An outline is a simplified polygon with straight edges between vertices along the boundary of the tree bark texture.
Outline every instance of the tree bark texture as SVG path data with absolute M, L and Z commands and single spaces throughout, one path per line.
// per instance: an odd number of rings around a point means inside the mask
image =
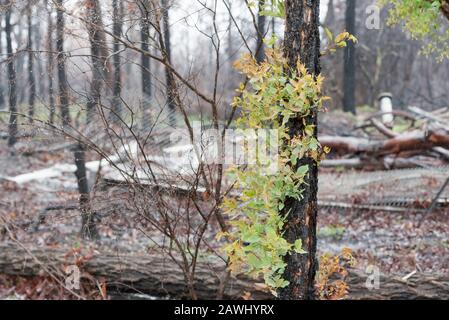
M 344 111 L 353 113 L 354 114 L 356 113 L 355 96 L 356 83 L 355 74 L 356 60 L 355 53 L 356 55 L 355 44 L 351 41 L 347 41 L 347 45 L 344 52 L 344 88 L 343 107 Z M 346 0 L 346 31 L 350 33 L 351 35 L 355 35 L 355 26 L 356 4 L 356 0 Z
M 170 65 L 171 61 L 171 47 L 170 36 L 169 13 L 168 0 L 161 0 L 162 20 L 163 28 L 164 48 L 161 49 L 164 51 L 165 58 Z M 176 119 L 175 115 L 176 107 L 174 99 L 175 81 L 172 73 L 167 66 L 165 69 L 166 77 L 166 84 L 167 104 L 169 113 L 169 117 L 170 125 L 175 126 L 176 124 Z
M 57 58 L 58 80 L 59 96 L 62 122 L 64 126 L 68 126 L 71 121 L 69 107 L 68 85 L 66 73 L 66 56 L 64 50 L 64 15 L 63 0 L 57 0 L 57 15 L 56 30 L 57 38 L 56 40 Z
M 12 2 L 8 1 L 6 4 L 5 25 L 5 28 L 7 51 L 8 82 L 9 86 L 9 105 L 10 115 L 8 129 L 9 129 L 8 146 L 13 146 L 17 141 L 18 126 L 17 123 L 17 104 L 16 81 L 16 77 L 15 62 L 14 55 L 12 47 L 12 41 L 11 37 L 12 33 L 11 16 L 12 6 Z
M 93 213 L 90 207 L 90 202 L 89 187 L 87 177 L 85 161 L 85 151 L 83 145 L 77 144 L 74 150 L 74 160 L 76 167 L 75 175 L 76 175 L 77 182 L 79 194 L 79 200 L 82 217 L 81 236 L 84 238 L 90 239 L 97 238 L 98 234 L 96 228 Z
M 286 256 L 287 267 L 283 277 L 289 281 L 289 285 L 278 292 L 279 298 L 287 300 L 296 299 L 314 299 L 315 295 L 314 284 L 315 275 L 317 267 L 316 252 L 317 187 L 318 183 L 318 168 L 314 159 L 306 157 L 297 162 L 297 166 L 308 165 L 309 172 L 302 187 L 304 189 L 301 201 L 290 197 L 286 201 L 282 214 L 288 213 L 286 223 L 284 227 L 284 237 L 289 243 L 293 243 L 300 238 L 306 254 L 290 254 Z M 316 75 L 320 73 L 320 66 L 319 62 L 320 52 L 319 17 L 319 1 L 301 0 L 285 0 L 286 20 L 284 43 L 284 54 L 291 69 L 295 68 L 298 60 L 306 67 L 311 74 Z M 313 125 L 315 129 L 314 135 L 317 136 L 317 110 L 313 107 L 310 114 L 305 120 L 297 118 L 290 119 L 288 126 L 290 137 L 302 136 L 306 125 Z
M 47 68 L 48 74 L 48 85 L 49 107 L 50 109 L 49 122 L 54 125 L 55 109 L 54 92 L 53 77 L 54 65 L 53 42 L 53 26 L 52 7 L 50 3 L 47 8 L 48 12 L 48 16 L 47 37 L 48 62 Z
M 112 118 L 114 122 L 119 122 L 119 120 L 122 116 L 122 109 L 121 90 L 122 86 L 121 79 L 121 63 L 120 50 L 121 46 L 119 38 L 122 36 L 123 16 L 123 5 L 122 1 L 116 0 L 112 0 L 113 12 L 113 35 L 114 33 L 113 47 L 114 57 L 113 55 L 114 75 L 113 89 L 112 114 Z
M 34 109 L 36 93 L 36 83 L 34 73 L 34 64 L 33 43 L 33 39 L 34 35 L 33 35 L 32 12 L 32 5 L 33 4 L 29 3 L 27 9 L 28 38 L 27 44 L 28 58 L 28 86 L 29 84 L 28 110 L 29 122 L 33 122 L 34 113 L 35 111 Z
M 264 42 L 264 38 L 266 34 L 266 16 L 262 15 L 261 13 L 264 8 L 265 4 L 265 0 L 259 0 L 259 10 L 257 22 L 257 41 L 256 56 L 256 60 L 259 64 L 260 63 L 265 59 Z
M 150 15 L 151 9 L 147 0 L 141 2 L 140 8 L 141 12 L 140 32 L 141 44 L 141 48 L 143 52 L 141 54 L 141 80 L 143 99 L 142 105 L 143 119 L 143 128 L 151 126 L 149 122 L 150 120 L 150 108 L 152 93 L 151 64 L 149 56 L 144 53 L 149 52 L 150 20 Z
M 110 68 L 108 60 L 108 46 L 106 40 L 102 18 L 101 6 L 98 0 L 86 0 L 87 30 L 89 35 L 92 63 L 92 78 L 87 103 L 87 111 L 86 122 L 89 123 L 93 120 L 96 114 L 96 109 L 100 110 L 101 106 L 101 93 L 104 82 L 109 83 L 109 72 Z

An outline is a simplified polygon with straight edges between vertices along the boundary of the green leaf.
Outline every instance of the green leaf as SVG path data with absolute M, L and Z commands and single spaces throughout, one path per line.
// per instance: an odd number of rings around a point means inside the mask
M 325 26 L 325 31 L 327 35 L 331 42 L 333 39 L 333 35 L 331 31 L 326 27 Z
M 278 209 L 281 210 L 285 207 L 285 205 L 282 201 L 280 204 L 279 202 Z
M 298 175 L 303 176 L 307 174 L 309 170 L 309 166 L 308 165 L 304 165 L 299 167 L 298 166 L 297 173 Z
M 294 244 L 294 247 L 293 248 L 296 253 L 301 254 L 306 254 L 307 252 L 303 250 L 302 245 L 302 241 L 301 239 L 297 239 Z

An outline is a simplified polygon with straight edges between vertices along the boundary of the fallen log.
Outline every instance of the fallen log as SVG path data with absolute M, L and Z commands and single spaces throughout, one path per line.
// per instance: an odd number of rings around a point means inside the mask
M 430 150 L 436 147 L 442 147 L 449 150 L 449 134 L 444 130 L 435 130 L 426 132 L 416 131 L 405 133 L 389 139 L 383 140 L 372 140 L 364 138 L 335 136 L 321 136 L 320 141 L 322 145 L 327 146 L 334 150 L 339 154 L 362 153 L 373 155 L 379 155 L 398 154 L 402 152 L 422 150 Z
M 113 250 L 104 249 L 100 251 L 95 251 L 91 257 L 83 262 L 81 270 L 98 279 L 106 280 L 108 292 L 114 292 L 114 296 L 130 293 L 143 293 L 155 296 L 169 296 L 173 298 L 187 298 L 183 274 L 176 264 L 167 256 L 154 252 L 147 254 L 123 254 Z M 407 279 L 381 275 L 379 289 L 368 290 L 366 284 L 368 275 L 359 270 L 350 270 L 347 282 L 350 288 L 349 298 L 356 299 L 449 299 L 449 276 L 436 276 L 420 274 L 415 274 Z M 50 247 L 32 247 L 26 248 L 13 243 L 1 243 L 0 248 L 0 274 L 27 276 L 43 275 L 42 270 L 58 270 L 64 277 L 63 267 L 74 263 L 69 249 Z M 195 277 L 196 281 L 195 288 L 200 299 L 210 299 L 215 297 L 219 284 L 218 276 L 223 272 L 223 263 L 217 260 L 199 261 Z M 253 299 L 269 299 L 273 298 L 264 285 L 245 276 L 236 277 L 232 276 L 227 283 L 224 294 L 224 298 L 239 299 L 249 291 Z
M 435 125 L 439 128 L 441 128 L 445 130 L 449 130 L 449 126 L 446 125 L 447 120 L 441 118 L 430 112 L 428 112 L 419 108 L 414 106 L 409 106 L 408 109 L 419 116 L 430 121 L 433 125 Z
M 414 156 L 406 158 L 392 156 L 378 157 L 365 157 L 360 157 L 343 159 L 325 159 L 320 162 L 320 167 L 329 168 L 340 168 L 340 167 L 352 169 L 379 170 L 401 169 L 421 167 L 435 167 L 442 166 L 446 163 L 442 160 L 436 159 L 434 157 L 426 156 Z M 449 158 L 444 157 L 445 159 L 449 159 Z
M 98 279 L 105 279 L 109 291 L 125 293 L 146 293 L 156 296 L 168 296 L 176 298 L 188 298 L 184 276 L 180 268 L 166 255 L 154 252 L 147 254 L 137 254 L 121 253 L 108 249 L 94 252 L 91 258 L 84 260 L 80 270 Z M 44 270 L 51 270 L 64 280 L 65 276 L 64 270 L 66 266 L 76 264 L 70 248 L 38 247 L 29 247 L 25 248 L 13 243 L 0 244 L 0 274 L 27 276 L 45 275 Z M 195 276 L 196 282 L 195 289 L 200 299 L 210 299 L 216 297 L 219 284 L 219 277 L 223 272 L 223 263 L 216 262 L 199 262 L 196 269 Z M 261 285 L 245 277 L 241 278 L 232 277 L 228 282 L 224 294 L 225 298 L 239 299 L 247 292 L 251 292 L 256 299 L 264 299 L 271 298 L 271 294 Z

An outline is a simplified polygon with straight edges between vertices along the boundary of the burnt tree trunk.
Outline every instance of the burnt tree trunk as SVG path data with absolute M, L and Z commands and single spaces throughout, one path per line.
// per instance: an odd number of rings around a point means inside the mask
M 12 29 L 11 20 L 12 2 L 8 1 L 6 4 L 5 25 L 5 29 L 7 50 L 7 62 L 8 72 L 9 94 L 9 108 L 10 112 L 9 125 L 9 129 L 8 146 L 13 146 L 17 141 L 17 133 L 18 129 L 17 124 L 17 104 L 16 81 L 16 74 L 14 62 L 15 62 L 14 55 L 12 47 L 12 41 L 11 37 Z
M 143 52 L 141 54 L 141 79 L 143 102 L 142 101 L 143 123 L 143 127 L 150 126 L 149 121 L 150 106 L 152 93 L 151 82 L 151 67 L 150 60 L 149 56 L 145 53 L 149 51 L 149 46 L 150 10 L 148 1 L 143 1 L 140 7 L 141 13 L 140 30 L 141 44 L 141 48 Z
M 55 110 L 54 92 L 53 83 L 54 58 L 53 55 L 53 26 L 52 7 L 50 3 L 47 8 L 48 12 L 47 38 L 48 62 L 47 68 L 48 76 L 48 87 L 49 105 L 50 111 L 49 120 L 50 124 L 54 124 Z
M 259 10 L 257 22 L 257 38 L 256 59 L 257 63 L 261 63 L 265 58 L 264 42 L 264 38 L 266 34 L 266 26 L 265 28 L 266 21 L 266 17 L 261 13 L 264 9 L 265 4 L 265 0 L 259 0 Z
M 4 89 L 3 84 L 3 78 L 4 77 L 0 76 L 0 110 L 5 104 Z M 0 55 L 3 55 L 3 48 L 2 43 L 3 39 L 2 38 L 3 32 L 3 28 L 0 28 Z M 2 17 L 0 17 L 0 26 L 2 22 Z
M 62 123 L 64 127 L 68 126 L 71 121 L 70 116 L 68 96 L 68 86 L 66 72 L 66 68 L 65 64 L 66 56 L 64 50 L 64 15 L 63 0 L 57 0 L 57 12 L 56 31 L 57 39 L 56 37 L 57 60 L 58 79 L 59 99 L 60 106 L 61 112 Z
M 25 74 L 24 69 L 26 66 L 26 54 L 21 54 L 15 53 L 15 65 L 16 75 L 21 75 Z M 19 48 L 19 41 L 21 45 L 24 37 L 24 29 L 26 29 L 26 25 L 24 28 L 24 24 L 22 19 L 18 19 L 16 23 L 13 24 L 13 28 L 17 28 L 17 32 L 13 33 L 14 37 L 13 38 L 18 40 L 17 43 L 17 51 Z M 24 89 L 26 85 L 16 86 L 17 92 L 17 100 L 19 106 L 24 104 L 25 98 L 27 92 L 28 91 Z M 10 1 L 13 8 L 16 1 Z M 14 8 L 11 10 L 14 11 Z M 26 38 L 26 33 L 25 36 Z M 25 23 L 26 24 L 26 20 Z
M 95 110 L 97 109 L 101 113 L 101 93 L 104 81 L 107 81 L 108 74 L 107 49 L 106 37 L 104 32 L 102 19 L 101 6 L 98 0 L 87 0 L 85 3 L 87 11 L 87 29 L 89 36 L 92 64 L 92 78 L 87 101 L 87 110 L 86 123 L 90 123 L 94 118 L 96 114 Z
M 355 44 L 351 41 L 347 41 L 347 45 L 345 49 L 344 56 L 344 86 L 343 107 L 344 111 L 353 113 L 354 114 L 356 113 L 355 98 L 355 89 L 356 85 L 355 72 L 356 60 L 355 53 L 356 55 Z M 346 31 L 353 35 L 355 34 L 355 26 L 356 4 L 356 0 L 346 0 Z
M 29 87 L 28 88 L 29 92 L 28 103 L 28 110 L 29 122 L 33 122 L 36 92 L 36 83 L 34 73 L 34 65 L 33 44 L 33 36 L 32 13 L 32 7 L 30 3 L 27 8 L 27 14 L 28 36 L 27 46 L 28 56 L 28 83 Z
M 123 6 L 122 1 L 116 0 L 112 0 L 113 12 L 113 32 L 114 36 L 113 45 L 114 57 L 113 55 L 114 73 L 113 93 L 112 110 L 112 118 L 114 122 L 119 122 L 122 116 L 122 111 L 121 90 L 122 86 L 121 79 L 121 60 L 119 51 L 121 46 L 119 38 L 120 38 L 122 34 L 123 16 Z
M 79 201 L 81 212 L 82 217 L 81 236 L 87 239 L 93 239 L 98 237 L 98 235 L 94 219 L 94 215 L 90 207 L 90 202 L 89 187 L 87 177 L 85 162 L 85 150 L 83 144 L 77 144 L 74 150 L 74 154 L 76 169 L 75 173 L 77 180 L 78 189 L 79 193 Z
M 167 62 L 171 65 L 171 47 L 170 38 L 169 15 L 169 11 L 168 4 L 167 0 L 161 0 L 162 20 L 163 24 L 163 28 L 164 48 L 162 48 L 163 53 Z M 169 111 L 169 119 L 171 127 L 176 125 L 175 111 L 174 90 L 174 84 L 175 86 L 174 79 L 171 72 L 168 67 L 165 68 L 166 80 L 166 86 L 167 104 Z
M 308 165 L 309 171 L 302 186 L 303 190 L 303 199 L 287 198 L 282 214 L 288 214 L 284 228 L 284 237 L 290 243 L 294 243 L 296 239 L 301 239 L 306 254 L 288 254 L 285 259 L 287 264 L 284 277 L 289 282 L 288 286 L 279 290 L 278 295 L 280 299 L 290 300 L 295 299 L 315 299 L 314 280 L 317 267 L 316 250 L 317 189 L 318 173 L 316 161 L 306 156 L 298 161 L 297 166 Z M 311 74 L 317 75 L 320 71 L 319 59 L 320 55 L 319 18 L 319 1 L 301 0 L 285 0 L 286 20 L 284 43 L 284 54 L 291 68 L 294 69 L 299 58 Z M 293 118 L 287 124 L 290 137 L 303 135 L 305 126 L 314 126 L 314 135 L 317 136 L 317 109 L 313 107 L 309 115 L 305 119 Z

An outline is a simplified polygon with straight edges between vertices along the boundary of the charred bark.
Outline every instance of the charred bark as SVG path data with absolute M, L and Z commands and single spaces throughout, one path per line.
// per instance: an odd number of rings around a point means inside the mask
M 56 112 L 55 105 L 54 97 L 53 76 L 54 67 L 53 44 L 53 26 L 52 7 L 50 3 L 47 8 L 48 12 L 48 16 L 47 21 L 48 19 L 47 32 L 47 39 L 48 61 L 47 69 L 48 73 L 48 87 L 49 105 L 50 111 L 49 120 L 50 124 L 54 124 L 55 110 Z
M 265 58 L 264 42 L 264 38 L 266 34 L 266 17 L 261 13 L 264 9 L 265 4 L 265 0 L 259 0 L 259 9 L 257 23 L 257 40 L 256 57 L 256 61 L 259 63 L 263 62 Z
M 5 100 L 3 82 L 3 77 L 0 77 L 0 108 L 1 110 L 4 105 L 5 107 Z M 3 53 L 3 48 L 2 43 L 3 39 L 2 38 L 3 32 L 3 28 L 0 28 L 0 55 L 4 54 Z M 2 22 L 2 17 L 0 17 L 0 25 Z
M 29 87 L 28 88 L 29 92 L 28 103 L 28 110 L 29 122 L 33 122 L 35 104 L 36 90 L 36 83 L 34 73 L 34 65 L 33 42 L 33 35 L 32 12 L 32 6 L 30 2 L 27 8 L 27 13 L 28 39 L 27 43 L 28 59 L 28 83 Z
M 302 200 L 287 197 L 282 214 L 287 214 L 286 222 L 284 228 L 284 237 L 290 243 L 294 243 L 297 239 L 301 239 L 306 254 L 288 254 L 285 259 L 287 266 L 283 277 L 290 282 L 288 286 L 279 290 L 278 294 L 279 298 L 288 300 L 297 299 L 315 299 L 314 279 L 317 267 L 316 250 L 317 189 L 318 181 L 318 168 L 315 160 L 309 157 L 305 157 L 298 161 L 297 166 L 307 165 L 310 169 L 303 186 Z M 316 75 L 320 73 L 320 66 L 319 62 L 320 52 L 319 17 L 319 1 L 299 0 L 285 0 L 286 22 L 284 41 L 284 54 L 291 69 L 295 68 L 298 59 L 302 62 L 311 74 Z M 290 137 L 301 136 L 306 125 L 315 126 L 314 135 L 317 136 L 317 109 L 313 106 L 310 115 L 304 119 L 292 118 L 287 124 Z
M 149 56 L 145 53 L 149 51 L 150 21 L 150 10 L 148 1 L 143 1 L 140 8 L 141 12 L 140 32 L 141 42 L 141 48 L 143 52 L 141 54 L 141 81 L 143 100 L 142 104 L 143 120 L 143 127 L 149 126 L 149 122 L 150 104 L 152 95 L 151 80 L 151 65 Z
M 122 1 L 116 0 L 112 0 L 113 12 L 113 32 L 114 36 L 113 45 L 114 57 L 113 55 L 114 73 L 113 93 L 112 110 L 112 118 L 114 122 L 118 122 L 122 115 L 122 111 L 121 90 L 122 86 L 121 79 L 121 63 L 120 50 L 121 46 L 119 38 L 122 36 L 123 14 L 123 6 Z
M 87 177 L 85 162 L 85 147 L 81 144 L 77 144 L 74 150 L 74 154 L 76 169 L 75 174 L 76 176 L 79 194 L 79 201 L 81 212 L 82 217 L 81 236 L 87 239 L 94 239 L 98 237 L 98 232 L 97 232 L 93 213 L 90 206 L 90 202 L 89 187 Z
M 57 37 L 56 39 L 57 61 L 58 78 L 59 100 L 61 112 L 62 123 L 64 127 L 68 126 L 71 121 L 69 108 L 68 87 L 66 72 L 66 64 L 65 66 L 66 56 L 64 50 L 64 15 L 63 0 L 57 0 L 57 10 L 56 33 Z
M 345 49 L 344 56 L 344 88 L 343 107 L 344 111 L 349 112 L 356 114 L 355 97 L 355 92 L 356 84 L 355 73 L 356 59 L 355 55 L 356 53 L 355 44 L 351 41 L 347 41 L 347 45 Z M 350 33 L 351 35 L 355 35 L 355 26 L 356 4 L 356 0 L 346 0 L 346 31 Z
M 15 62 L 14 55 L 12 47 L 12 41 L 11 37 L 12 29 L 11 20 L 12 2 L 7 0 L 6 5 L 5 24 L 5 28 L 7 51 L 8 82 L 9 84 L 9 108 L 10 114 L 9 123 L 8 130 L 9 128 L 8 146 L 13 146 L 17 141 L 18 126 L 17 125 L 17 102 L 16 83 L 16 79 Z
M 166 60 L 171 65 L 171 47 L 170 38 L 169 15 L 169 11 L 168 4 L 167 0 L 161 0 L 162 19 L 163 27 L 163 42 L 164 46 L 162 50 Z M 165 67 L 166 81 L 166 86 L 167 104 L 169 112 L 169 117 L 170 125 L 175 126 L 176 122 L 175 112 L 176 110 L 174 97 L 175 85 L 175 81 L 171 72 L 168 67 Z
M 101 6 L 98 0 L 86 0 L 85 4 L 87 11 L 87 29 L 90 43 L 92 66 L 92 78 L 87 101 L 87 110 L 86 123 L 90 123 L 94 118 L 96 114 L 96 109 L 101 110 L 101 94 L 104 82 L 108 82 L 108 73 L 109 67 L 107 59 L 107 55 L 108 49 L 102 19 Z

